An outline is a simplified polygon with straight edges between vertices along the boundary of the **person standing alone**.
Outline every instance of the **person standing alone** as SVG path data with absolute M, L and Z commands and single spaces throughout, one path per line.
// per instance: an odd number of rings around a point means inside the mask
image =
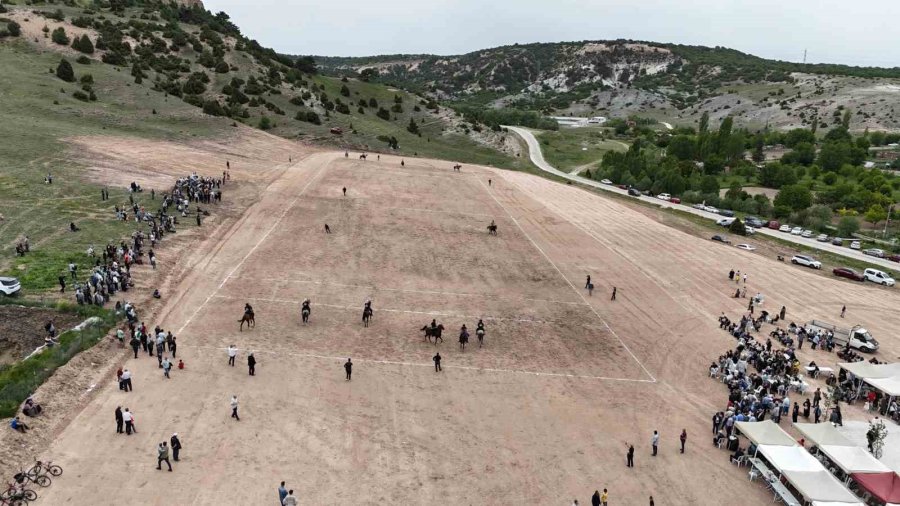
M 633 459 L 634 453 L 634 446 L 629 444 L 628 443 L 628 447 L 626 459 L 626 466 L 629 467 L 634 467 Z
M 238 415 L 238 400 L 236 396 L 237 395 L 233 395 L 231 399 L 230 403 L 232 410 L 232 412 L 231 417 L 236 419 L 236 421 L 240 421 L 240 419 Z
M 350 381 L 351 380 L 352 370 L 352 366 L 353 366 L 352 362 L 350 358 L 348 358 L 346 364 L 345 362 L 344 367 L 346 374 L 346 381 Z
M 441 368 L 441 357 L 439 353 L 437 353 L 433 358 L 433 359 L 435 366 L 435 371 L 439 373 L 442 369 Z
M 235 345 L 230 345 L 227 350 L 228 358 L 229 356 L 228 363 L 232 368 L 235 364 L 235 358 L 237 354 L 237 349 Z
M 116 427 L 116 431 L 118 435 L 124 432 L 123 428 L 124 422 L 123 418 L 123 414 L 120 406 L 118 406 L 115 411 Z
M 654 430 L 653 435 L 651 439 L 652 449 L 652 456 L 657 456 L 659 439 L 659 435 L 657 430 Z
M 256 360 L 252 352 L 248 356 L 248 363 L 249 373 L 250 377 L 255 375 L 255 370 Z
M 686 445 L 687 436 L 686 429 L 683 429 L 683 430 L 680 436 L 680 440 L 681 446 L 680 453 L 684 454 L 685 452 L 685 443 Z
M 174 461 L 179 462 L 179 454 L 182 447 L 177 433 L 173 433 L 170 439 L 170 448 L 171 446 Z

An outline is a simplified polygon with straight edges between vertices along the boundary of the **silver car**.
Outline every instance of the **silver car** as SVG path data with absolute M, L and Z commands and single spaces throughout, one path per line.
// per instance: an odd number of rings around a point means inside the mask
M 0 277 L 0 293 L 7 295 L 13 295 L 21 290 L 21 286 L 19 280 L 15 278 L 11 277 Z

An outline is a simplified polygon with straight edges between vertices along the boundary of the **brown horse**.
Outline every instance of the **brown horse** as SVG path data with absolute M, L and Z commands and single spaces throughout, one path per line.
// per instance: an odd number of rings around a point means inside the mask
M 497 230 L 498 228 L 496 224 L 493 223 L 489 225 L 488 224 L 487 229 L 490 235 L 497 235 Z
M 250 313 L 245 313 L 239 321 L 240 323 L 240 331 L 242 331 L 244 323 L 248 323 L 248 328 L 252 328 L 255 327 L 255 316 L 253 312 L 248 312 Z

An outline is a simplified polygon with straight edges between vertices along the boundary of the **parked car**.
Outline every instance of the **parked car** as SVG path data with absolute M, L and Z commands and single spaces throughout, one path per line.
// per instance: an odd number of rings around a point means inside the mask
M 754 216 L 745 216 L 744 223 L 750 226 L 757 228 L 762 228 L 765 224 L 765 222 L 759 218 Z
M 731 226 L 731 224 L 737 219 L 735 218 L 722 218 L 716 221 L 717 225 L 727 227 Z
M 821 269 L 821 263 L 813 258 L 805 255 L 794 255 L 791 260 L 792 264 L 800 265 L 817 269 Z
M 833 269 L 834 276 L 842 277 L 856 281 L 864 281 L 865 279 L 863 276 L 854 270 L 849 268 L 837 268 Z
M 623 190 L 627 190 L 630 188 L 626 185 L 622 184 L 617 184 L 619 185 L 614 185 L 617 187 Z
M 804 230 L 801 235 L 801 237 L 806 238 L 810 238 L 813 236 L 813 232 L 810 230 Z
M 701 210 L 705 210 L 705 205 L 701 203 L 696 203 L 698 204 L 693 204 L 691 207 L 695 209 Z
M 712 206 L 706 206 L 705 205 L 704 210 L 711 213 L 718 214 L 718 209 Z
M 667 193 L 662 193 L 658 195 L 657 194 L 657 198 L 661 200 L 668 201 L 672 200 L 671 199 L 671 196 Z
M 680 198 L 675 197 L 671 197 L 670 200 L 670 202 L 676 204 L 680 204 L 681 202 Z
M 791 227 L 788 225 L 782 225 L 778 230 L 781 232 L 789 232 L 791 231 Z
M 829 236 L 826 234 L 819 234 L 821 235 L 817 236 L 816 240 L 820 242 L 828 242 L 829 240 Z
M 851 242 L 849 247 L 852 249 L 859 250 L 861 249 L 861 242 L 855 240 Z
M 718 214 L 728 217 L 734 217 L 735 215 L 734 211 L 728 210 L 718 210 Z
M 0 277 L 0 293 L 7 295 L 13 295 L 21 290 L 21 286 L 19 281 L 17 278 L 9 277 Z
M 873 248 L 869 249 L 863 250 L 863 254 L 879 258 L 884 258 L 885 254 L 884 250 Z
M 876 269 L 870 268 L 866 268 L 863 275 L 866 281 L 874 282 L 880 284 L 884 286 L 895 286 L 895 280 L 885 272 Z
M 342 135 L 343 131 L 341 127 L 333 127 L 330 129 L 330 133 L 337 135 Z
M 752 235 L 756 233 L 756 228 L 748 226 L 745 225 L 745 231 L 747 235 Z
M 769 229 L 775 230 L 779 230 L 782 226 L 779 221 L 774 220 L 770 220 L 767 225 Z
M 740 249 L 748 251 L 753 251 L 757 248 L 753 246 L 748 244 L 743 243 L 741 244 L 737 244 L 736 247 Z
M 711 241 L 721 242 L 726 244 L 730 244 L 730 240 L 725 236 L 721 235 L 715 235 L 711 237 Z
M 843 239 L 836 237 L 832 239 L 831 242 L 832 245 L 841 246 L 843 245 Z
M 611 185 L 613 184 L 611 180 L 607 179 L 603 179 L 600 181 L 602 184 Z
M 896 262 L 900 262 L 900 255 L 896 254 L 888 254 L 886 258 L 891 261 Z
M 628 195 L 633 196 L 640 196 L 642 195 L 640 191 L 635 188 L 629 188 L 628 191 Z
M 795 227 L 790 231 L 791 235 L 801 235 L 803 231 L 804 230 L 800 227 Z

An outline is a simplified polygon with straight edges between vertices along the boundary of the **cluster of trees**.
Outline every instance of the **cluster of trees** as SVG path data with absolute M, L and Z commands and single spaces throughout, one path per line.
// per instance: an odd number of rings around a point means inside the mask
M 513 109 L 499 109 L 479 107 L 460 106 L 455 108 L 456 112 L 460 114 L 468 121 L 474 123 L 480 123 L 486 125 L 494 131 L 500 131 L 500 125 L 505 124 L 547 130 L 558 130 L 559 127 L 557 122 L 536 112 Z

